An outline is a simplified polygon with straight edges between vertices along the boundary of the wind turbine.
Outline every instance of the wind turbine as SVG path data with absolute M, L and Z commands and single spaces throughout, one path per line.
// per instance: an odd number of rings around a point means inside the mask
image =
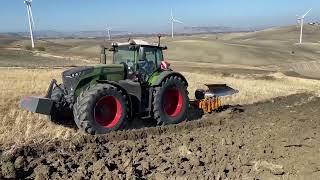
M 299 43 L 301 44 L 302 43 L 303 29 L 304 19 L 307 14 L 313 9 L 311 7 L 311 9 L 301 16 L 299 17 L 298 15 L 297 21 L 300 21 L 300 28 L 301 26 L 300 33 L 300 39 Z
M 297 19 L 297 28 L 299 28 L 300 24 L 300 16 L 298 15 L 296 15 Z
M 106 31 L 108 36 L 108 40 L 111 40 L 111 35 L 110 30 L 111 32 L 112 28 L 107 26 Z
M 32 12 L 31 3 L 32 5 L 32 0 L 25 0 L 24 3 L 26 4 L 28 17 L 29 26 L 30 32 L 30 34 L 32 46 L 33 49 L 35 47 L 34 42 L 33 32 L 34 28 L 34 22 Z
M 170 17 L 172 32 L 171 30 L 172 40 L 174 37 L 174 23 L 180 23 L 180 24 L 184 23 L 174 18 L 172 8 L 171 10 L 171 19 Z

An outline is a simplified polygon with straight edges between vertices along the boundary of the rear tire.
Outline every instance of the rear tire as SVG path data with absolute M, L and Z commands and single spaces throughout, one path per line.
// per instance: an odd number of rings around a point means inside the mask
M 108 84 L 98 84 L 81 93 L 77 99 L 76 103 L 74 105 L 73 112 L 76 125 L 77 124 L 78 128 L 90 134 L 103 134 L 122 129 L 127 121 L 129 108 L 128 104 L 127 97 L 121 90 L 112 85 Z
M 160 87 L 156 87 L 153 96 L 153 117 L 157 122 L 158 125 L 177 124 L 185 120 L 187 116 L 187 111 L 189 103 L 188 91 L 187 90 L 186 82 L 182 80 L 179 76 L 170 76 L 161 83 Z

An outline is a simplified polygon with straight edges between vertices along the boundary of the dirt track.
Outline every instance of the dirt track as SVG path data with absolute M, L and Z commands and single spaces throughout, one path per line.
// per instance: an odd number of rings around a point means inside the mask
M 320 128 L 320 98 L 305 94 L 300 94 L 287 97 L 279 98 L 262 103 L 244 106 L 240 108 L 232 108 L 224 112 L 205 116 L 201 121 L 192 121 L 182 125 L 153 128 L 114 133 L 104 136 L 95 137 L 84 135 L 69 142 L 56 142 L 52 144 L 35 144 L 22 147 L 12 147 L 11 150 L 1 151 L 1 169 L 0 180 L 4 177 L 21 178 L 55 179 L 57 178 L 68 179 L 72 178 L 77 179 L 111 179 L 131 179 L 135 176 L 139 179 L 170 179 L 174 177 L 187 179 L 255 179 L 300 178 L 307 179 L 320 177 L 320 136 L 319 132 Z

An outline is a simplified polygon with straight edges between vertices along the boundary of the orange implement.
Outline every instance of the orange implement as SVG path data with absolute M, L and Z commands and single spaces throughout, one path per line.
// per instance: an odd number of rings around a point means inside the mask
M 221 99 L 222 98 L 216 97 L 211 97 L 207 98 L 198 100 L 191 101 L 190 104 L 192 104 L 196 107 L 202 110 L 206 113 L 211 113 L 216 110 L 220 108 L 222 106 Z

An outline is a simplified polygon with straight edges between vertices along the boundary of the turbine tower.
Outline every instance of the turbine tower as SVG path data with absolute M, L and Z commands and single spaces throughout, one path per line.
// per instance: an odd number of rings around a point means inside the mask
M 32 5 L 32 0 L 25 0 L 24 3 L 26 4 L 28 17 L 29 26 L 30 34 L 32 48 L 34 48 L 35 47 L 34 42 L 33 32 L 34 28 L 34 22 L 32 12 L 31 3 Z
M 298 15 L 297 21 L 300 22 L 300 40 L 299 42 L 301 45 L 302 41 L 303 31 L 304 19 L 307 14 L 313 9 L 311 7 L 311 9 L 301 16 L 299 17 Z
M 184 23 L 174 18 L 172 8 L 171 11 L 171 19 L 170 17 L 171 25 L 171 29 L 172 27 L 171 32 L 172 40 L 174 37 L 174 23 L 180 23 L 180 24 Z
M 106 30 L 108 38 L 108 40 L 111 40 L 111 33 L 110 33 L 112 29 L 112 28 L 107 26 Z
M 298 15 L 296 15 L 297 21 L 297 28 L 301 27 L 300 26 L 300 16 Z

